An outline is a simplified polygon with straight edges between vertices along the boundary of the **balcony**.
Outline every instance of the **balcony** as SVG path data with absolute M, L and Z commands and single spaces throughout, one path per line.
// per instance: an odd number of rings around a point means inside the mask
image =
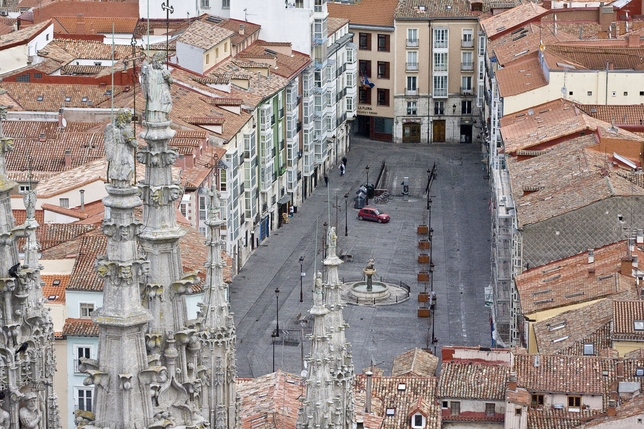
M 436 72 L 443 71 L 447 71 L 448 69 L 448 65 L 445 63 L 440 63 L 438 64 L 434 64 L 434 71 Z
M 473 89 L 470 87 L 461 87 L 461 94 L 464 95 L 469 95 L 469 96 L 473 95 Z
M 406 65 L 406 70 L 409 71 L 418 71 L 419 67 L 417 62 L 407 62 Z
M 416 89 L 405 89 L 405 95 L 410 96 L 417 96 L 418 94 L 418 90 Z
M 418 47 L 419 45 L 419 40 L 417 39 L 406 39 L 406 46 L 409 47 Z
M 437 88 L 434 89 L 433 98 L 445 98 L 449 95 L 448 94 L 447 88 L 440 88 L 436 89 Z
M 444 41 L 435 40 L 434 43 L 434 49 L 439 49 L 448 48 L 448 43 L 445 39 Z
M 474 67 L 473 68 L 474 63 L 472 62 L 461 62 L 461 71 L 473 71 Z
M 473 40 L 461 40 L 461 47 L 464 48 L 473 48 L 474 45 Z

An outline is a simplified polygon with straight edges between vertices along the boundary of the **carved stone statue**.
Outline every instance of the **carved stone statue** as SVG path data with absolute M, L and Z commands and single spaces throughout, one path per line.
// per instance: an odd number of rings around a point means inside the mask
M 20 408 L 19 413 L 21 428 L 28 429 L 39 429 L 41 426 L 41 415 L 37 405 L 37 396 L 34 392 L 30 392 L 25 395 L 25 401 L 26 405 Z
M 170 88 L 172 82 L 172 78 L 168 70 L 164 69 L 162 62 L 165 54 L 158 52 L 153 56 L 151 64 L 145 61 L 141 68 L 141 81 L 142 87 L 146 100 L 146 110 L 145 117 L 147 122 L 164 122 L 168 120 L 168 114 L 172 108 L 172 102 Z
M 329 245 L 330 247 L 335 248 L 337 245 L 337 237 L 335 229 L 335 227 L 330 227 L 328 235 L 329 235 L 328 239 Z
M 10 414 L 5 410 L 2 407 L 4 401 L 0 398 L 0 429 L 9 429 L 10 427 Z
M 132 150 L 138 145 L 132 128 L 130 124 L 131 118 L 131 112 L 120 110 L 112 123 L 108 124 L 105 130 L 105 144 L 106 156 L 109 163 L 108 174 L 109 180 L 120 181 L 131 183 L 134 172 L 134 160 Z

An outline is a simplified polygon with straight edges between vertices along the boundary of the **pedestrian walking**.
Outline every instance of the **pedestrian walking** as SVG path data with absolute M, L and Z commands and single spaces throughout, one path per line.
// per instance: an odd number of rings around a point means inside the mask
M 345 165 L 343 164 L 340 165 L 340 170 L 341 176 L 344 176 L 345 172 Z
M 324 177 L 325 184 L 328 188 L 329 178 L 328 176 L 325 172 Z
M 347 160 L 346 156 L 345 158 L 344 156 L 342 159 L 342 164 L 346 169 Z

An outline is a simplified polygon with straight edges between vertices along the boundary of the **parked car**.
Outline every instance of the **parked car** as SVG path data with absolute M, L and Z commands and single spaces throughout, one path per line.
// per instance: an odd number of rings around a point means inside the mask
M 369 207 L 363 207 L 358 214 L 358 219 L 362 220 L 366 220 L 375 221 L 379 223 L 386 223 L 390 221 L 390 216 L 384 213 L 381 213 L 377 208 Z

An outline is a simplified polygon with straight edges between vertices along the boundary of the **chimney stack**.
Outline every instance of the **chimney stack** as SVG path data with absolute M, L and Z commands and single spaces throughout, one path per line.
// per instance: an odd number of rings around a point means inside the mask
M 623 275 L 628 276 L 632 276 L 633 264 L 633 260 L 631 256 L 629 256 L 621 259 L 621 265 L 620 274 Z
M 372 386 L 372 378 L 373 374 L 371 371 L 368 371 L 364 374 L 367 376 L 366 387 L 365 413 L 371 413 L 371 408 Z
M 590 264 L 594 263 L 594 249 L 588 249 L 588 264 Z
M 614 399 L 610 399 L 609 401 L 607 413 L 608 416 L 615 416 L 616 414 L 616 402 Z
M 509 379 L 507 389 L 511 391 L 516 391 L 517 387 L 517 376 L 516 372 L 510 372 L 509 377 Z
M 84 195 L 85 191 L 86 190 L 82 189 L 78 192 L 80 192 L 80 201 L 81 211 L 84 211 L 84 204 L 85 206 Z
M 72 162 L 71 151 L 70 149 L 66 149 L 65 151 L 64 158 L 65 164 L 65 168 L 71 168 Z
M 63 121 L 63 115 L 64 109 L 62 108 L 60 108 L 58 112 L 58 128 L 60 129 L 64 128 Z
M 240 24 L 239 27 L 239 35 L 245 35 L 245 24 Z

